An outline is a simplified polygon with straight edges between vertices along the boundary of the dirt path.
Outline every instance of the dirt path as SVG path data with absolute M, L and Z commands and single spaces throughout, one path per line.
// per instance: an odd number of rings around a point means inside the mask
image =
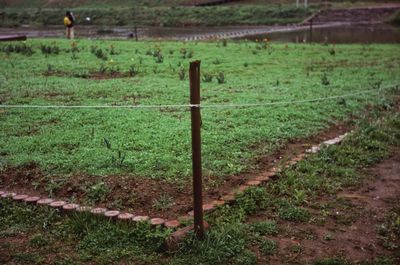
M 294 225 L 287 222 L 278 222 L 279 227 L 284 230 L 284 235 L 273 238 L 278 244 L 278 250 L 271 258 L 268 264 L 301 264 L 317 260 L 338 257 L 356 261 L 372 260 L 378 257 L 390 255 L 399 257 L 400 252 L 386 240 L 380 231 L 386 226 L 385 221 L 390 210 L 399 205 L 400 199 L 400 149 L 396 148 L 392 153 L 391 157 L 368 170 L 366 180 L 357 188 L 345 189 L 334 198 L 323 197 L 318 200 L 324 202 L 334 202 L 335 207 L 328 211 L 325 224 L 298 224 Z M 258 216 L 256 221 L 266 217 Z M 396 241 L 398 247 L 400 241 L 399 237 Z M 260 265 L 266 261 L 261 259 Z

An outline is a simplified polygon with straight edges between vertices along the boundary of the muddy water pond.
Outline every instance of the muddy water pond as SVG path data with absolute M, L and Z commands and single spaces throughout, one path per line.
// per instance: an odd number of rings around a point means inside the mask
M 192 41 L 229 38 L 254 40 L 267 38 L 272 41 L 287 42 L 346 43 L 400 43 L 400 28 L 381 23 L 369 24 L 346 24 L 335 23 L 331 24 L 314 25 L 311 35 L 308 25 L 296 26 L 256 26 L 206 27 L 168 28 L 158 27 L 138 27 L 136 31 L 134 27 L 112 27 L 90 26 L 76 26 L 76 33 L 77 37 L 82 38 L 105 39 L 135 39 L 136 33 L 139 40 L 156 39 L 162 39 Z M 23 34 L 28 36 L 28 38 L 60 38 L 64 37 L 64 27 L 53 27 L 41 28 L 24 27 L 14 28 L 0 28 L 0 35 Z
M 246 38 L 259 39 L 267 38 L 272 41 L 289 42 L 304 42 L 327 43 L 335 43 L 339 44 L 352 43 L 400 43 L 400 28 L 384 24 L 355 24 L 351 25 L 347 25 L 328 27 L 313 27 L 312 34 L 309 28 L 285 32 L 276 32 L 265 34 L 256 35 Z

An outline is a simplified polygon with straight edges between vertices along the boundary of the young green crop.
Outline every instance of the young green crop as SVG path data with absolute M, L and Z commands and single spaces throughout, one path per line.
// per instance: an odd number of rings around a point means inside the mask
M 291 186 L 301 182 L 308 183 L 317 172 L 321 182 L 337 183 L 337 187 L 343 187 L 349 180 L 331 176 L 333 168 L 350 168 L 358 173 L 350 177 L 358 183 L 366 167 L 386 157 L 389 152 L 381 152 L 382 148 L 386 150 L 400 145 L 400 114 L 377 112 L 375 116 L 371 116 L 358 123 L 359 127 L 340 145 L 327 147 L 320 153 L 311 156 L 297 165 L 283 171 L 281 177 L 273 180 L 265 186 L 251 189 L 243 195 L 238 203 L 221 207 L 205 217 L 211 226 L 205 240 L 197 240 L 192 233 L 183 242 L 180 249 L 175 252 L 166 252 L 163 248 L 164 239 L 172 232 L 162 228 L 152 228 L 147 222 L 138 225 L 117 223 L 88 214 L 62 215 L 57 210 L 16 203 L 6 200 L 0 200 L 0 239 L 0 246 L 4 254 L 0 258 L 5 263 L 43 263 L 52 261 L 56 264 L 79 264 L 83 263 L 108 264 L 113 263 L 156 264 L 254 264 L 265 262 L 281 248 L 279 239 L 282 235 L 283 229 L 279 215 L 274 214 L 287 205 L 281 202 L 293 200 L 295 193 Z M 376 228 L 383 241 L 389 247 L 398 238 L 400 210 L 396 203 L 392 203 L 395 207 L 387 212 L 381 225 Z M 313 260 L 308 256 L 298 258 L 306 258 L 309 264 L 377 264 L 394 265 L 398 259 L 388 256 L 397 254 L 393 251 L 386 257 L 374 257 L 373 261 L 357 262 L 347 260 L 345 256 L 336 257 L 329 253 L 324 260 Z M 312 207 L 311 220 L 323 214 L 324 209 Z M 294 244 L 289 250 L 296 255 L 301 253 L 304 245 Z M 265 200 L 265 194 L 269 194 L 268 204 L 259 204 L 256 214 L 249 216 L 258 202 Z M 314 195 L 325 192 L 325 186 L 319 185 L 311 191 Z M 293 172 L 297 173 L 297 183 L 288 182 L 286 177 Z M 265 221 L 246 223 L 254 218 L 262 218 L 267 215 L 272 218 Z M 273 188 L 279 186 L 287 194 L 285 198 Z M 323 166 L 327 161 L 333 161 L 328 170 Z M 308 186 L 296 189 L 302 189 L 307 193 L 311 192 Z M 314 202 L 314 206 L 321 202 L 316 195 Z M 293 226 L 299 225 L 294 221 L 287 221 Z M 335 241 L 332 236 L 325 235 L 324 240 L 329 238 Z M 308 204 L 306 201 L 297 203 L 301 206 Z M 317 243 L 320 239 L 305 239 L 313 240 Z
M 35 52 L 29 56 L 13 52 L 0 52 L 0 98 L 2 104 L 43 105 L 132 105 L 189 104 L 189 85 L 187 74 L 180 78 L 178 74 L 181 70 L 187 73 L 190 60 L 201 59 L 202 73 L 224 73 L 224 83 L 219 84 L 216 79 L 201 84 L 202 105 L 241 104 L 304 100 L 352 93 L 399 82 L 400 59 L 397 55 L 400 51 L 399 45 L 336 45 L 334 57 L 329 54 L 330 46 L 297 44 L 269 44 L 274 53 L 259 49 L 257 56 L 251 53 L 259 44 L 246 41 L 231 41 L 225 46 L 217 42 L 192 43 L 178 42 L 149 42 L 69 40 L 28 40 L 25 45 Z M 186 181 L 191 174 L 190 116 L 187 108 L 133 109 L 0 109 L 0 153 L 3 166 L 20 166 L 33 161 L 48 175 L 70 175 L 85 173 L 93 175 L 126 174 L 140 177 L 164 179 L 170 181 Z M 202 141 L 204 176 L 214 176 L 212 185 L 217 185 L 227 176 L 256 169 L 258 157 L 268 155 L 290 139 L 308 136 L 361 110 L 370 103 L 383 101 L 382 95 L 366 94 L 349 98 L 304 104 L 289 104 L 281 106 L 242 108 L 202 108 Z M 58 47 L 58 53 L 41 54 L 40 47 Z M 156 62 L 152 53 L 147 56 L 147 51 L 159 51 L 164 60 Z M 180 50 L 193 51 L 194 58 L 182 58 Z M 107 60 L 92 53 L 93 46 L 107 56 Z M 321 75 L 326 75 L 329 84 L 321 84 Z M 110 148 L 104 144 L 104 138 L 111 144 Z M 246 58 L 246 67 L 240 58 Z M 132 71 L 132 65 L 138 66 Z

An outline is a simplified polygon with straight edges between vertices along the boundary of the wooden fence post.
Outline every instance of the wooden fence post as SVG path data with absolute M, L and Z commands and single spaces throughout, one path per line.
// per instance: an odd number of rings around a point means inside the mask
M 192 158 L 193 180 L 193 200 L 194 222 L 194 229 L 196 234 L 200 239 L 204 238 L 203 208 L 202 193 L 202 177 L 201 154 L 201 124 L 200 101 L 200 61 L 195 61 L 190 63 L 189 77 L 190 79 L 190 104 L 195 106 L 191 106 L 191 121 L 192 143 Z

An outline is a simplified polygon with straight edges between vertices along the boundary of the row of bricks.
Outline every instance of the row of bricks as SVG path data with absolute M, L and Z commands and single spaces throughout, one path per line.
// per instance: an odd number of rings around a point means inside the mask
M 152 225 L 157 226 L 163 225 L 165 227 L 174 229 L 181 226 L 181 222 L 178 220 L 170 220 L 168 221 L 162 218 L 151 218 L 147 216 L 136 216 L 130 213 L 122 213 L 116 210 L 108 210 L 105 208 L 93 208 L 63 201 L 59 201 L 48 198 L 41 198 L 36 196 L 20 195 L 12 192 L 0 191 L 0 198 L 9 198 L 15 201 L 19 201 L 44 206 L 46 205 L 53 208 L 57 208 L 67 212 L 77 211 L 78 212 L 85 212 L 97 215 L 102 215 L 108 218 L 116 220 L 140 222 L 149 221 Z M 236 200 L 236 196 L 251 187 L 258 186 L 268 181 L 273 176 L 277 174 L 280 170 L 274 168 L 269 171 L 264 173 L 264 174 L 246 182 L 245 184 L 240 186 L 236 189 L 226 195 L 222 196 L 220 200 L 216 200 L 203 205 L 203 211 L 207 213 L 211 212 L 218 207 L 228 203 L 232 203 Z M 307 150 L 306 153 L 317 153 L 323 145 L 331 145 L 340 143 L 345 138 L 347 134 L 345 134 L 324 142 L 320 145 L 314 146 Z M 302 160 L 307 154 L 300 154 L 287 163 L 285 167 L 292 165 Z M 187 216 L 179 218 L 181 220 L 190 220 L 193 216 L 193 211 L 190 211 Z
M 248 181 L 243 185 L 239 186 L 238 188 L 231 192 L 226 195 L 222 196 L 220 200 L 216 200 L 211 202 L 203 205 L 203 210 L 205 213 L 209 213 L 215 210 L 219 206 L 232 203 L 236 200 L 237 195 L 252 187 L 261 185 L 280 172 L 280 169 L 273 168 L 268 171 L 263 173 L 262 175 L 258 176 L 253 179 Z M 305 153 L 302 153 L 296 156 L 282 166 L 282 168 L 286 168 L 291 166 L 297 163 L 305 158 L 307 154 L 319 152 L 322 147 L 340 143 L 348 134 L 344 134 L 333 139 L 326 141 L 321 144 L 313 146 L 305 151 Z M 192 226 L 188 226 L 178 230 L 171 234 L 166 240 L 167 247 L 171 250 L 176 250 L 183 239 L 189 231 L 193 230 L 193 224 Z M 194 216 L 194 212 L 190 211 L 187 216 L 180 217 L 180 219 Z M 207 223 L 204 224 L 208 227 Z
M 108 218 L 116 220 L 127 221 L 131 221 L 138 222 L 149 221 L 153 226 L 162 225 L 168 228 L 177 228 L 182 224 L 177 220 L 167 220 L 160 218 L 151 218 L 147 216 L 136 216 L 130 213 L 122 213 L 116 210 L 109 210 L 105 208 L 94 208 L 86 206 L 81 206 L 77 204 L 72 203 L 68 203 L 64 201 L 49 199 L 51 198 L 43 198 L 36 196 L 30 196 L 22 194 L 17 194 L 13 192 L 0 191 L 0 198 L 6 198 L 11 199 L 18 202 L 24 202 L 30 204 L 35 204 L 41 206 L 47 206 L 65 211 L 66 212 L 70 212 L 74 211 L 82 213 L 85 212 L 90 213 L 96 215 L 102 215 Z
M 222 196 L 220 200 L 216 200 L 211 202 L 212 203 L 207 203 L 203 205 L 203 211 L 207 213 L 213 211 L 216 207 L 221 206 L 227 203 L 231 203 L 235 201 L 237 195 L 244 192 L 245 190 L 255 186 L 258 186 L 268 181 L 272 177 L 279 173 L 281 169 L 273 168 L 268 171 L 269 172 L 265 172 L 260 176 L 258 176 L 248 181 L 244 184 L 239 186 L 238 188 L 231 192 L 226 195 Z M 297 163 L 302 160 L 306 157 L 308 153 L 315 153 L 319 152 L 322 147 L 337 144 L 341 142 L 347 135 L 347 133 L 326 141 L 318 145 L 313 146 L 309 149 L 293 158 L 282 167 L 288 167 Z M 193 216 L 194 212 L 192 211 L 188 212 L 188 216 Z M 179 219 L 183 219 L 186 217 L 182 217 Z

